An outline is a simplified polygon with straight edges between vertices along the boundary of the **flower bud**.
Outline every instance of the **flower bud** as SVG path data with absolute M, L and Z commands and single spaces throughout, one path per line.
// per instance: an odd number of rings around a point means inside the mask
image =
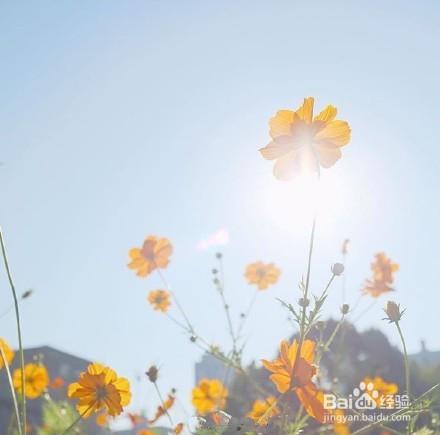
M 401 311 L 400 306 L 400 304 L 398 304 L 392 301 L 388 301 L 386 306 L 384 310 L 388 317 L 383 320 L 387 320 L 391 323 L 400 321 L 405 310 Z
M 320 320 L 316 322 L 316 325 L 319 330 L 324 330 L 325 326 L 325 322 Z
M 157 381 L 158 375 L 158 370 L 156 366 L 154 365 L 152 366 L 151 366 L 145 374 L 146 374 L 150 382 L 154 383 Z
M 350 306 L 347 304 L 343 304 L 341 307 L 341 313 L 344 315 L 348 314 L 349 310 L 350 310 Z
M 344 265 L 341 263 L 334 263 L 331 269 L 332 273 L 336 276 L 341 276 L 344 271 Z
M 308 306 L 310 301 L 309 300 L 309 299 L 300 298 L 298 301 L 299 306 L 300 306 L 304 308 Z

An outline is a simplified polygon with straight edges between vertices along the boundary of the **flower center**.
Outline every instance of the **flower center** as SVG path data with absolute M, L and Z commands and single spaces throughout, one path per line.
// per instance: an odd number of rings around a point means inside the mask
M 97 400 L 102 400 L 106 398 L 107 396 L 107 390 L 105 386 L 101 386 L 97 388 L 96 393 Z

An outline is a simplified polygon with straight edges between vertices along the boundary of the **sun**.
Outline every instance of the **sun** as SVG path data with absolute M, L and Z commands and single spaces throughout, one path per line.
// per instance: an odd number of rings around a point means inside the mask
M 350 183 L 348 179 L 337 172 L 326 173 L 324 177 L 318 178 L 316 174 L 306 174 L 299 176 L 291 182 L 282 183 L 275 181 L 262 187 L 258 195 L 262 198 L 259 202 L 262 216 L 273 222 L 279 231 L 299 237 L 303 234 L 308 234 L 314 215 L 318 218 L 320 231 L 328 235 L 334 223 L 340 221 L 343 216 L 350 193 L 347 187 Z

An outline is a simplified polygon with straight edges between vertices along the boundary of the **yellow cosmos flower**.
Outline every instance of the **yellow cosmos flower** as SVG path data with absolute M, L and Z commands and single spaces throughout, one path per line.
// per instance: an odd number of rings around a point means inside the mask
M 363 294 L 368 294 L 375 298 L 376 298 L 385 293 L 393 291 L 392 285 L 394 281 L 394 275 L 399 269 L 399 265 L 393 262 L 382 252 L 375 255 L 375 259 L 373 263 L 371 263 L 372 278 L 367 280 L 362 291 Z
M 228 395 L 228 389 L 217 379 L 210 379 L 202 378 L 199 383 L 192 391 L 192 404 L 200 415 L 205 415 L 216 410 L 224 408 L 225 406 Z
M 383 378 L 377 376 L 373 378 L 369 377 L 365 377 L 362 382 L 364 382 L 368 389 L 368 391 L 372 391 L 374 393 L 369 393 L 370 397 L 376 402 L 376 406 L 379 407 L 388 405 L 392 405 L 394 402 L 394 396 L 398 391 L 398 385 L 394 383 L 390 383 L 386 382 Z M 374 387 L 371 389 L 370 383 Z M 375 391 L 378 394 L 374 394 Z M 370 386 L 370 388 L 367 387 Z
M 279 414 L 280 412 L 276 405 L 276 400 L 274 396 L 270 396 L 263 400 L 257 400 L 253 403 L 252 410 L 246 415 L 251 419 L 258 425 L 263 426 L 267 425 L 270 419 Z
M 147 429 L 142 429 L 137 432 L 137 435 L 154 435 L 156 434 L 152 431 Z
M 347 122 L 336 119 L 337 109 L 333 106 L 329 105 L 313 118 L 314 98 L 310 97 L 304 99 L 303 105 L 297 111 L 287 110 L 279 110 L 269 123 L 272 141 L 265 147 L 259 150 L 266 160 L 275 160 L 274 173 L 277 179 L 286 180 L 290 179 L 295 175 L 303 171 L 319 171 L 320 166 L 327 168 L 332 167 L 341 156 L 341 148 L 350 142 L 351 131 Z
M 153 306 L 154 310 L 157 310 L 163 312 L 167 312 L 171 303 L 170 300 L 170 296 L 168 292 L 164 290 L 154 290 L 156 291 L 151 291 L 148 296 L 148 300 L 151 305 Z
M 4 339 L 0 338 L 0 346 L 2 349 L 8 366 L 10 366 L 14 358 L 14 352 L 12 349 Z M 4 362 L 1 351 L 0 353 L 0 370 L 5 366 Z
M 118 376 L 114 370 L 97 363 L 93 363 L 88 366 L 87 371 L 81 373 L 78 382 L 70 384 L 68 388 L 68 397 L 74 399 L 78 399 L 77 409 L 79 413 L 83 418 L 87 418 L 95 412 L 105 411 L 111 416 L 117 416 L 123 411 L 123 407 L 127 406 L 130 402 L 131 396 L 129 381 L 126 379 Z
M 155 236 L 149 236 L 144 242 L 142 248 L 132 248 L 129 252 L 129 256 L 132 261 L 128 264 L 128 268 L 136 270 L 137 275 L 141 277 L 146 277 L 156 269 L 162 268 L 166 268 L 169 262 L 169 258 L 173 252 L 173 248 L 170 242 L 165 238 L 158 238 Z
M 47 388 L 49 384 L 49 377 L 47 369 L 41 364 L 27 363 L 24 368 L 25 388 L 25 396 L 30 399 L 35 399 L 41 396 Z M 13 384 L 15 389 L 22 395 L 21 374 L 21 369 L 19 368 L 14 370 L 13 377 Z
M 260 261 L 250 264 L 246 267 L 245 274 L 244 274 L 247 279 L 249 284 L 253 285 L 255 284 L 259 290 L 263 290 L 268 289 L 269 285 L 274 284 L 278 281 L 281 272 L 273 263 L 266 264 Z

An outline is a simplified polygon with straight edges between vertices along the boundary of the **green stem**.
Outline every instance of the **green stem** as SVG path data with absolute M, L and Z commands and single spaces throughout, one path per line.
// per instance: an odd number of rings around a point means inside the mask
M 0 241 L 3 259 L 5 268 L 12 293 L 14 302 L 16 320 L 18 337 L 19 347 L 20 360 L 21 372 L 21 425 L 23 434 L 27 434 L 26 407 L 25 387 L 24 354 L 22 339 L 21 325 L 21 321 L 19 309 L 18 299 L 14 284 L 10 270 L 3 235 L 1 228 L 0 229 Z
M 170 294 L 176 305 L 178 309 L 182 315 L 185 321 L 188 326 L 188 329 L 192 332 L 194 332 L 194 328 L 180 303 L 175 294 L 171 289 L 164 275 L 156 265 L 156 269 L 160 278 L 164 284 L 165 288 Z
M 324 354 L 329 350 L 330 346 L 335 338 L 345 319 L 345 315 L 342 315 L 341 319 L 339 321 L 335 327 L 331 335 L 327 341 L 322 348 L 317 357 L 315 363 L 318 366 Z
M 308 263 L 307 270 L 305 287 L 303 296 L 304 302 L 302 309 L 300 328 L 300 334 L 297 352 L 294 363 L 292 373 L 295 374 L 297 366 L 301 353 L 303 342 L 304 342 L 305 334 L 306 306 L 307 306 L 306 302 L 308 298 L 308 293 L 309 289 L 311 268 L 311 262 L 313 250 L 315 230 L 316 226 L 316 214 L 314 215 L 311 233 L 310 238 L 308 258 Z M 294 380 L 292 378 L 291 382 Z
M 172 428 L 173 426 L 174 428 L 174 424 L 170 414 L 169 414 L 168 410 L 165 405 L 165 403 L 162 397 L 162 395 L 159 388 L 157 384 L 157 382 L 155 382 L 153 383 L 157 394 L 161 403 L 163 409 L 168 418 Z
M 410 370 L 408 356 L 405 340 L 400 326 L 399 321 L 395 322 L 402 344 L 404 353 L 405 375 L 406 391 L 410 399 L 411 394 L 410 377 Z
M 69 433 L 81 420 L 94 406 L 96 403 L 94 402 L 82 413 L 78 416 L 78 418 L 74 420 L 72 424 L 66 429 L 64 431 L 61 435 L 65 435 Z
M 256 301 L 257 296 L 259 291 L 257 290 L 256 290 L 246 310 L 243 314 L 242 318 L 237 331 L 237 339 L 239 339 L 241 335 L 241 333 L 250 314 Z
M 2 345 L 0 343 L 0 355 L 3 361 L 4 366 L 7 374 L 7 377 L 12 397 L 13 401 L 13 404 L 19 432 L 20 435 L 22 434 L 22 425 L 21 425 L 17 400 L 11 374 L 8 362 Z

